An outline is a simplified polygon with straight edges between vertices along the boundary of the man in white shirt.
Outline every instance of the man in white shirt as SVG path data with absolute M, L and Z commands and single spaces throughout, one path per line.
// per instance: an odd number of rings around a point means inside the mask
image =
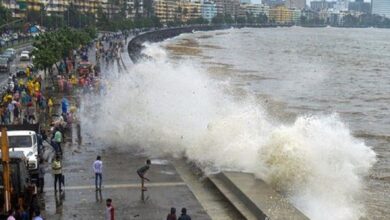
M 97 156 L 97 158 L 95 162 L 93 164 L 93 170 L 95 174 L 95 183 L 96 191 L 101 190 L 102 180 L 102 174 L 103 164 L 100 156 Z
M 37 210 L 35 212 L 35 218 L 34 216 L 33 220 L 42 220 L 44 219 L 40 216 L 40 212 L 41 211 Z

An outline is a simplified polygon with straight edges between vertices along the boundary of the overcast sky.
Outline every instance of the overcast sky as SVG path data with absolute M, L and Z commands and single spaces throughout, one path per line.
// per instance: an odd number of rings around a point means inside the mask
M 262 1 L 260 0 L 251 0 L 252 3 L 259 3 Z M 306 0 L 308 6 L 309 4 L 310 6 L 310 1 L 315 1 L 313 0 Z M 371 0 L 363 0 L 366 2 L 371 2 Z M 354 2 L 354 0 L 350 0 L 350 2 Z M 336 1 L 334 0 L 326 0 L 329 1 Z

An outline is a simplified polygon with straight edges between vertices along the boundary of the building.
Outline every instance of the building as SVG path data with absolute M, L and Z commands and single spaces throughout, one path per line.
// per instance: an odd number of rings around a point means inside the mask
M 143 1 L 141 0 L 125 0 L 126 4 L 125 3 L 126 9 L 126 17 L 129 18 L 134 18 L 137 16 L 142 16 L 144 12 L 143 7 Z
M 248 14 L 250 14 L 254 16 L 254 17 L 258 17 L 260 14 L 264 14 L 268 16 L 267 17 L 269 16 L 269 7 L 268 5 L 258 4 L 241 4 L 240 6 L 240 10 L 239 17 L 244 17 Z
M 293 14 L 292 10 L 289 9 L 283 5 L 279 6 L 277 6 L 273 8 L 269 9 L 269 21 L 281 24 L 288 24 L 293 22 Z
M 215 0 L 217 10 L 217 14 L 228 15 L 232 16 L 233 18 L 238 16 L 239 12 L 240 4 L 240 0 Z
M 285 2 L 285 6 L 288 8 L 293 9 L 302 9 L 306 8 L 306 0 L 286 0 Z
M 352 11 L 364 13 L 371 13 L 371 4 L 367 2 L 364 2 L 364 0 L 355 0 L 355 2 L 350 2 L 348 7 L 349 11 Z
M 170 22 L 174 22 L 175 20 L 179 19 L 178 8 L 178 1 L 176 0 L 155 0 L 153 3 L 154 14 L 159 18 L 161 23 L 166 24 Z
M 327 10 L 333 8 L 336 3 L 335 1 L 331 2 L 329 2 L 325 0 L 321 0 L 319 1 L 314 1 L 310 2 L 310 8 L 315 11 L 322 11 Z
M 215 3 L 211 1 L 204 1 L 202 5 L 201 3 L 201 14 L 202 18 L 203 18 L 211 22 L 213 18 L 217 15 L 217 8 Z
M 194 1 L 192 2 L 188 0 L 182 0 L 178 2 L 178 13 L 179 17 L 182 22 L 187 22 L 187 21 L 196 19 L 201 17 L 201 5 L 200 1 Z
M 333 10 L 336 12 L 341 12 L 348 11 L 349 5 L 349 0 L 338 0 L 333 7 Z
M 387 17 L 388 18 L 390 18 L 390 0 L 372 0 L 372 14 L 375 14 Z
M 240 0 L 240 3 L 243 4 L 251 4 L 251 0 Z
M 292 14 L 292 18 L 291 18 L 293 23 L 296 24 L 300 24 L 301 22 L 302 10 L 297 8 L 293 9 L 291 9 Z
M 285 3 L 284 0 L 262 0 L 262 3 L 271 7 L 282 5 L 286 4 Z
M 68 10 L 68 6 L 72 5 L 80 11 L 87 13 L 96 13 L 99 7 L 104 8 L 107 12 L 108 8 L 108 0 L 8 0 L 3 2 L 5 7 L 11 9 L 12 13 L 14 17 L 22 17 L 26 16 L 27 11 L 39 11 L 42 9 L 46 11 L 48 15 L 55 14 L 61 14 Z M 118 6 L 115 6 L 116 10 L 115 12 L 118 11 Z

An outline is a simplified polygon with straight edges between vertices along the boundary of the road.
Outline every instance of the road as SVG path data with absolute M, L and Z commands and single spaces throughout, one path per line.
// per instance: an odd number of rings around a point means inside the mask
M 33 46 L 29 45 L 28 46 L 24 46 L 19 48 L 15 48 L 16 52 L 16 58 L 12 61 L 10 65 L 11 65 L 10 72 L 8 73 L 0 73 L 0 90 L 3 91 L 3 88 L 7 86 L 8 83 L 9 73 L 15 73 L 16 69 L 17 66 L 20 65 L 26 67 L 32 61 L 20 61 L 20 53 L 25 50 L 31 51 Z

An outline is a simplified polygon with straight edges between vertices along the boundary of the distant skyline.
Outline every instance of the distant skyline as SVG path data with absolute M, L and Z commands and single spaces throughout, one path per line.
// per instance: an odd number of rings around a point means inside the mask
M 251 3 L 258 4 L 262 3 L 261 2 L 261 0 L 251 0 Z M 306 0 L 306 4 L 309 5 L 310 5 L 310 2 L 313 1 L 319 1 L 317 0 Z M 371 0 L 363 0 L 366 2 L 371 2 Z M 335 0 L 325 0 L 328 1 L 337 1 Z M 350 2 L 354 2 L 354 0 L 350 0 Z

